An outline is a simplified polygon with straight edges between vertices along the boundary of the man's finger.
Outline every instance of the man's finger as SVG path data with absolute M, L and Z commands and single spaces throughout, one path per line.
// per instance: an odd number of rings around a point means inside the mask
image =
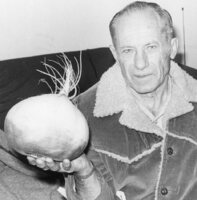
M 27 156 L 27 158 L 28 162 L 32 165 L 36 165 L 36 161 L 35 158 L 33 158 L 29 156 Z
M 55 163 L 52 158 L 46 157 L 45 159 L 46 165 L 50 168 L 52 168 L 55 164 Z
M 60 163 L 60 170 L 66 172 L 72 172 L 71 169 L 71 162 L 69 160 L 65 159 L 66 160 L 62 160 L 64 161 Z
M 42 168 L 44 168 L 46 166 L 45 161 L 45 159 L 43 158 L 38 158 L 36 161 L 36 163 L 37 167 Z

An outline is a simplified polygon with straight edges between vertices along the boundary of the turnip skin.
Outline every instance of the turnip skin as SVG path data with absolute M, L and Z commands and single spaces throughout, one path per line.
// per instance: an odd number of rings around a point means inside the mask
M 67 159 L 72 160 L 78 157 L 82 154 L 88 143 L 89 137 L 89 131 L 87 122 L 84 116 L 78 109 L 65 95 L 55 94 L 46 94 L 42 95 L 28 98 L 18 103 L 10 109 L 5 119 L 4 127 L 10 148 L 12 150 L 16 151 L 21 154 L 26 155 L 31 155 L 49 157 L 57 161 L 62 161 L 63 159 Z

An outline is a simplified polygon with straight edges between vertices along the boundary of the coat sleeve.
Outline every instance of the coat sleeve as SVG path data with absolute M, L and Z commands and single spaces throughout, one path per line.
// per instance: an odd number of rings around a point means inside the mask
M 23 199 L 32 200 L 62 200 L 62 196 L 60 194 L 57 190 L 60 185 L 62 185 L 63 177 L 62 179 L 62 174 L 53 173 L 44 171 L 33 166 L 29 165 L 25 158 L 18 155 L 17 156 L 10 151 L 8 146 L 6 134 L 0 129 L 0 200 L 25 200 Z
M 101 184 L 101 191 L 100 195 L 94 200 L 119 200 L 119 199 L 116 195 L 115 188 L 113 183 L 113 179 L 107 168 L 105 166 L 101 158 L 98 153 L 91 149 L 88 153 L 87 155 L 88 157 L 93 163 L 96 169 L 97 176 Z M 68 200 L 82 200 L 80 196 L 75 192 L 74 187 L 74 179 L 72 175 L 69 175 L 66 179 L 65 185 L 66 189 L 66 192 Z

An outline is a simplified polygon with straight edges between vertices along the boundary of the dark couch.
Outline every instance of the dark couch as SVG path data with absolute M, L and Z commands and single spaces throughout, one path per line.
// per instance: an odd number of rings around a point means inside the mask
M 54 85 L 49 77 L 37 71 L 38 70 L 46 71 L 42 61 L 52 65 L 60 71 L 60 73 L 63 73 L 62 69 L 51 61 L 52 60 L 60 62 L 61 53 L 55 53 L 53 54 L 42 55 L 36 56 L 16 59 L 6 60 L 0 62 L 0 129 L 3 129 L 4 119 L 6 114 L 11 107 L 18 102 L 28 97 L 41 94 L 49 93 L 51 92 L 48 86 L 40 80 L 45 79 L 54 91 Z M 78 94 L 83 92 L 97 82 L 104 71 L 105 71 L 115 62 L 109 48 L 98 48 L 96 49 L 90 49 L 82 51 L 82 75 L 80 81 L 78 85 Z M 75 57 L 79 62 L 80 53 L 79 51 L 75 51 L 71 52 L 64 52 L 71 61 L 75 71 L 77 68 Z
M 59 53 L 52 54 L 42 55 L 36 56 L 16 59 L 1 61 L 0 64 L 0 129 L 3 129 L 4 119 L 6 114 L 11 107 L 18 102 L 28 97 L 41 94 L 49 93 L 51 92 L 48 86 L 40 80 L 45 79 L 49 83 L 54 91 L 54 85 L 49 77 L 37 71 L 37 69 L 45 71 L 44 65 L 41 63 L 45 61 L 47 64 L 51 64 L 55 67 L 62 73 L 61 68 L 54 64 L 51 60 L 58 61 L 59 63 L 60 59 L 57 57 L 62 55 Z M 103 72 L 113 65 L 115 61 L 109 49 L 105 47 L 104 48 L 90 49 L 82 51 L 82 75 L 80 81 L 78 85 L 78 94 L 83 92 L 97 82 L 100 78 Z M 79 61 L 80 51 L 74 51 L 72 52 L 65 52 L 67 56 L 71 61 L 73 65 L 74 70 L 78 69 L 74 57 Z M 186 71 L 196 78 L 197 78 L 197 73 L 194 69 L 181 65 Z

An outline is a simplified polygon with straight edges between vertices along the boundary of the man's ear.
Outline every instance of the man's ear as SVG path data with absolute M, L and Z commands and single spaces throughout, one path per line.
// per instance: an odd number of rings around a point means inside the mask
M 109 46 L 109 47 L 113 56 L 116 61 L 118 61 L 117 58 L 117 54 L 114 46 L 112 45 Z
M 171 43 L 171 49 L 170 58 L 173 59 L 174 59 L 177 53 L 178 49 L 178 39 L 176 38 L 172 38 Z

